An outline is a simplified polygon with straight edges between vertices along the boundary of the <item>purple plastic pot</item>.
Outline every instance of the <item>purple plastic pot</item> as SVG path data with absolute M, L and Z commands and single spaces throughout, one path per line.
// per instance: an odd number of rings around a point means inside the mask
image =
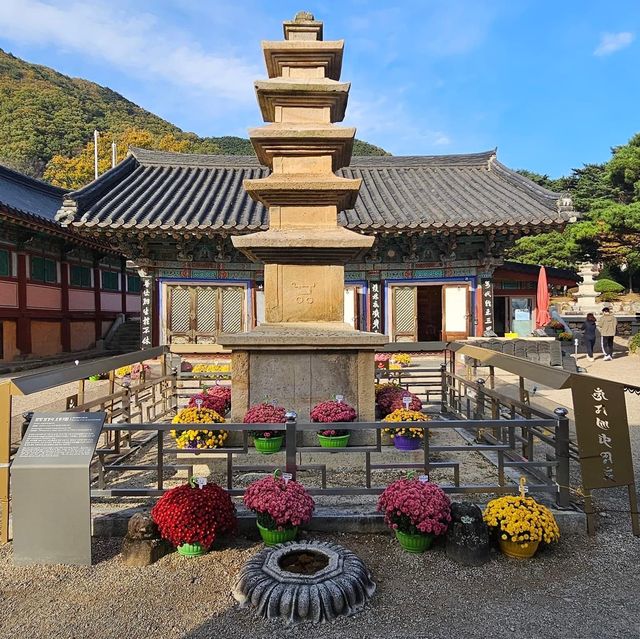
M 402 450 L 416 450 L 421 448 L 422 443 L 421 438 L 417 437 L 416 438 L 399 435 L 395 435 L 393 439 L 395 448 Z

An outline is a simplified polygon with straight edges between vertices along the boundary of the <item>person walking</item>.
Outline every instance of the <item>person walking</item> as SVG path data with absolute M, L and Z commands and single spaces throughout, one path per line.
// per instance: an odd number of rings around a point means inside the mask
M 599 327 L 601 335 L 602 349 L 605 354 L 603 361 L 611 361 L 613 357 L 613 351 L 614 337 L 616 333 L 617 325 L 617 320 L 608 307 L 604 307 L 602 311 L 603 314 L 599 323 Z
M 596 340 L 596 319 L 593 313 L 588 313 L 582 327 L 583 335 L 587 350 L 589 361 L 594 361 L 594 353 L 593 353 Z

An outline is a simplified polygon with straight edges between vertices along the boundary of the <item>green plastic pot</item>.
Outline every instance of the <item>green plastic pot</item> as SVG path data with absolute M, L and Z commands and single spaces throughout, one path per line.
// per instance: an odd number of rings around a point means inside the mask
M 265 528 L 256 522 L 256 524 L 261 535 L 263 542 L 268 546 L 272 546 L 289 541 L 295 540 L 298 531 L 298 527 L 285 528 L 282 530 L 273 530 Z
M 187 557 L 195 557 L 203 555 L 207 552 L 201 544 L 196 542 L 192 544 L 185 543 L 177 547 L 177 552 L 181 555 Z
M 284 435 L 268 438 L 254 438 L 254 443 L 256 451 L 265 454 L 270 454 L 278 452 L 280 450 L 284 440 Z
M 350 438 L 350 433 L 343 436 L 325 436 L 318 434 L 319 443 L 321 447 L 328 448 L 342 448 L 347 446 Z
M 399 542 L 401 547 L 407 552 L 414 553 L 422 553 L 429 549 L 432 543 L 434 536 L 430 534 L 408 534 L 396 529 L 395 534 L 396 538 Z

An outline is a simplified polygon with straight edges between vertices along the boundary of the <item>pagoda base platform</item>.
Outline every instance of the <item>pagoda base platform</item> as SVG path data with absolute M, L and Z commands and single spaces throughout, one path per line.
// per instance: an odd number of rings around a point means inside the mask
M 375 421 L 374 370 L 374 350 L 388 341 L 386 335 L 355 331 L 345 324 L 319 323 L 314 324 L 261 325 L 252 332 L 220 336 L 219 343 L 232 350 L 232 402 L 231 421 L 241 423 L 249 406 L 267 401 L 273 401 L 298 414 L 299 421 L 308 423 L 310 410 L 318 403 L 332 399 L 337 395 L 343 395 L 345 401 L 356 409 L 360 421 Z

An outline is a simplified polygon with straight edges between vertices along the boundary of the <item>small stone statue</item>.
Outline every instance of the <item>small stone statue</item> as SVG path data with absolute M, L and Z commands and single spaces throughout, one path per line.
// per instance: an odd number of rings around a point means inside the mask
M 150 565 L 172 550 L 170 544 L 161 538 L 155 523 L 148 512 L 135 513 L 129 520 L 127 534 L 124 539 L 122 549 L 122 559 L 126 565 L 138 567 Z
M 474 504 L 464 503 L 453 503 L 451 509 L 452 521 L 446 534 L 446 553 L 452 559 L 463 565 L 470 566 L 480 566 L 488 561 L 490 548 L 490 544 L 488 528 L 483 519 L 481 509 Z

